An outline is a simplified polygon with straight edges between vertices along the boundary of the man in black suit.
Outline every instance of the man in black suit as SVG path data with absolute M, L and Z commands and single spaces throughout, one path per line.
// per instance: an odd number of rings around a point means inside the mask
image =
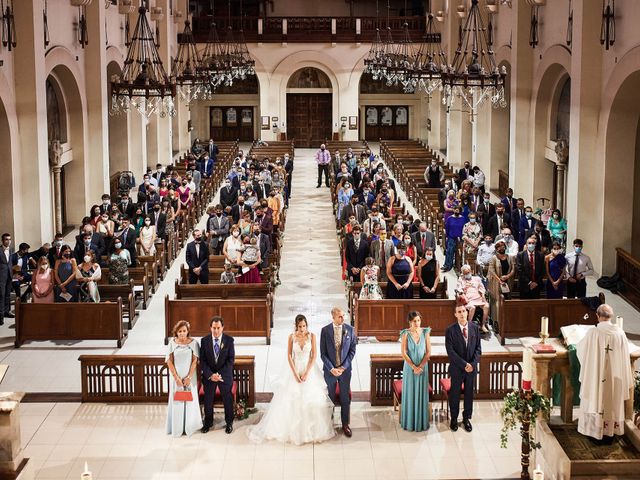
M 544 255 L 548 254 L 551 250 L 552 244 L 550 233 L 545 227 L 544 222 L 537 220 L 534 229 L 530 230 L 526 233 L 526 237 L 535 236 L 537 241 L 536 244 L 536 250 L 541 252 Z
M 352 281 L 356 282 L 360 281 L 360 271 L 365 265 L 365 260 L 369 255 L 369 245 L 365 237 L 362 233 L 360 225 L 355 225 L 352 231 L 353 237 L 347 241 L 345 255 L 347 266 L 347 271 Z
M 448 395 L 451 418 L 450 429 L 455 432 L 458 428 L 458 420 L 461 388 L 464 384 L 464 398 L 463 425 L 466 431 L 471 433 L 472 429 L 471 421 L 473 408 L 473 396 L 479 361 L 481 354 L 481 342 L 479 330 L 476 324 L 468 322 L 468 313 L 465 305 L 457 304 L 455 311 L 456 322 L 448 327 L 445 334 L 445 345 L 449 359 L 449 375 L 451 379 L 451 387 Z
M 1 236 L 0 257 L 0 325 L 4 325 L 4 318 L 14 318 L 14 315 L 10 313 L 10 298 L 12 287 L 11 257 L 14 255 L 14 250 L 11 246 L 12 240 L 11 234 L 5 233 Z
M 459 169 L 458 174 L 458 185 L 461 186 L 462 182 L 473 176 L 473 170 L 469 161 L 465 161 L 464 164 L 463 168 Z
M 256 208 L 254 222 L 260 225 L 261 229 L 261 232 L 269 236 L 270 238 L 273 231 L 273 217 L 267 212 L 267 207 L 262 204 Z
M 243 195 L 239 195 L 236 204 L 232 206 L 231 212 L 231 216 L 234 224 L 238 224 L 238 223 L 242 217 L 243 212 L 247 212 L 252 213 L 251 207 L 245 204 L 245 198 Z
M 234 338 L 223 333 L 224 327 L 224 319 L 219 316 L 214 316 L 211 320 L 210 325 L 211 335 L 204 336 L 201 341 L 200 360 L 204 393 L 204 416 L 202 433 L 207 433 L 213 425 L 213 405 L 216 392 L 218 389 L 224 405 L 225 419 L 226 426 L 224 431 L 228 434 L 232 433 L 234 415 L 232 390 L 233 382 L 233 370 L 235 358 Z
M 119 237 L 121 239 L 123 248 L 129 251 L 131 259 L 131 267 L 136 267 L 137 265 L 136 235 L 136 232 L 134 228 L 130 226 L 130 218 L 125 216 L 122 220 L 121 230 L 115 234 L 115 237 Z
M 270 238 L 266 235 L 261 233 L 260 225 L 256 223 L 253 226 L 253 235 L 257 237 L 257 243 L 259 247 L 262 262 L 260 265 L 261 269 L 268 268 L 269 266 L 269 255 L 271 251 L 271 243 Z
M 516 208 L 517 204 L 517 199 L 513 197 L 513 190 L 512 188 L 508 188 L 506 194 L 506 196 L 501 199 L 501 201 L 505 207 L 507 213 L 508 213 L 513 216 L 513 212 Z
M 161 211 L 161 205 L 157 202 L 153 207 L 152 211 L 150 215 L 151 220 L 151 224 L 155 226 L 157 236 L 161 239 L 166 241 L 166 214 Z
M 106 193 L 102 195 L 101 200 L 102 198 L 102 203 L 100 206 L 100 213 L 102 214 L 106 212 L 109 213 L 111 212 L 111 202 L 110 195 Z
M 206 242 L 202 242 L 202 232 L 198 229 L 193 230 L 194 241 L 189 243 L 188 243 L 186 251 L 186 262 L 188 266 L 189 284 L 196 284 L 199 280 L 201 284 L 208 284 L 209 280 L 208 262 L 209 258 L 209 250 Z
M 519 281 L 520 299 L 539 299 L 543 279 L 546 273 L 544 257 L 536 248 L 536 237 L 531 237 L 526 240 L 524 251 L 519 252 L 516 258 Z
M 209 158 L 213 161 L 214 165 L 217 160 L 217 156 L 219 152 L 219 150 L 218 146 L 214 143 L 213 139 L 209 139 L 208 149 L 207 151 Z
M 85 235 L 90 234 L 90 243 L 95 247 L 94 252 L 96 257 L 96 261 L 100 262 L 100 257 L 106 254 L 105 247 L 104 237 L 101 235 L 95 232 L 93 227 L 89 224 L 83 226 L 80 234 L 76 236 L 76 243 L 74 251 L 78 249 L 78 247 L 84 245 Z
M 502 228 L 506 226 L 510 226 L 510 217 L 504 210 L 504 205 L 501 203 L 495 203 L 495 214 L 489 217 L 486 223 L 487 227 L 484 233 L 489 234 L 494 238 L 501 232 Z
M 270 191 L 270 184 L 265 183 L 261 180 L 256 180 L 253 184 L 253 188 L 256 193 L 259 200 L 261 200 L 265 198 L 268 198 Z
M 355 217 L 357 222 L 362 225 L 362 223 L 366 220 L 367 216 L 366 207 L 358 203 L 360 199 L 358 195 L 353 195 L 351 199 L 351 203 L 343 208 L 341 214 L 340 220 L 342 225 L 345 226 L 349 223 L 349 219 L 352 215 Z
M 528 206 L 525 209 L 525 216 L 520 218 L 519 233 L 518 242 L 521 248 L 524 248 L 524 246 L 528 237 L 528 232 L 534 229 L 536 220 L 533 216 L 533 211 L 532 207 Z
M 128 192 L 121 195 L 121 200 L 118 208 L 121 214 L 130 218 L 133 218 L 135 213 L 135 206 L 133 202 L 129 198 Z
M 520 236 L 520 224 L 525 215 L 524 199 L 518 198 L 516 201 L 515 208 L 513 208 L 511 214 L 512 224 L 511 226 L 512 232 L 516 241 L 519 242 Z
M 92 232 L 84 232 L 81 237 L 81 241 L 77 242 L 75 246 L 73 255 L 78 264 L 83 263 L 85 254 L 90 250 L 94 251 L 95 259 L 98 263 L 101 263 L 99 254 L 100 250 L 98 245 L 92 242 Z
M 220 202 L 224 208 L 234 205 L 236 203 L 238 196 L 238 190 L 231 185 L 231 181 L 228 177 L 225 181 L 223 186 L 220 191 Z
M 294 163 L 289 154 L 285 152 L 284 159 L 284 168 L 287 175 L 286 184 L 286 199 L 285 203 L 288 207 L 292 191 L 292 175 L 294 167 Z
M 159 162 L 157 165 L 156 163 L 156 170 L 152 175 L 152 176 L 156 181 L 157 185 L 160 185 L 161 180 L 166 178 L 166 173 L 162 170 L 162 166 Z
M 427 227 L 426 222 L 420 222 L 419 227 L 419 231 L 412 235 L 412 242 L 416 247 L 416 251 L 419 258 L 422 258 L 426 249 L 429 248 L 434 252 L 436 248 L 435 236 Z

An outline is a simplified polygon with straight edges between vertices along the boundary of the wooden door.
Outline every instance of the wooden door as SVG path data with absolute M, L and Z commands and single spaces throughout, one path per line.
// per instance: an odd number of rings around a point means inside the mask
M 328 93 L 314 94 L 293 94 L 289 93 L 287 96 L 287 138 L 290 140 L 295 140 L 296 147 L 309 148 L 313 148 L 317 147 L 327 139 L 331 139 L 332 127 L 332 94 Z
M 233 141 L 237 140 L 250 142 L 254 140 L 254 107 L 249 107 L 224 106 L 220 107 L 210 107 L 210 137 L 217 141 Z

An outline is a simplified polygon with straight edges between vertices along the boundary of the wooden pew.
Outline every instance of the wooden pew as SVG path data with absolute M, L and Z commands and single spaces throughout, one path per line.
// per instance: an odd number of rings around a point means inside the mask
M 176 279 L 175 286 L 176 299 L 206 298 L 231 299 L 235 299 L 250 298 L 254 299 L 258 298 L 263 299 L 272 297 L 270 284 L 209 284 L 203 285 L 199 284 L 193 285 L 185 284 L 181 284 Z
M 401 330 L 408 327 L 407 314 L 411 311 L 418 311 L 422 317 L 422 327 L 431 327 L 431 335 L 443 336 L 447 327 L 455 320 L 455 300 L 442 299 L 428 300 L 410 300 L 396 299 L 374 300 L 361 300 L 357 299 L 354 304 L 355 316 L 353 322 L 357 337 L 373 336 L 382 341 L 397 341 Z
M 192 336 L 204 336 L 210 333 L 210 321 L 212 317 L 218 315 L 224 318 L 226 332 L 231 336 L 248 337 L 265 337 L 267 346 L 271 341 L 271 329 L 272 307 L 270 298 L 264 299 L 218 300 L 206 299 L 190 300 L 170 300 L 168 294 L 165 298 L 165 344 L 169 343 L 168 339 L 175 324 L 180 320 L 185 320 L 190 323 Z
M 118 298 L 117 303 L 53 303 L 49 304 L 27 303 L 22 303 L 17 298 L 15 306 L 16 318 L 15 347 L 18 348 L 28 341 L 69 341 L 92 340 L 115 340 L 119 349 L 127 338 L 123 328 L 123 314 L 122 299 Z
M 157 258 L 154 254 L 154 256 L 138 256 L 137 259 L 139 266 L 147 268 L 147 274 L 149 278 L 150 288 L 151 286 L 151 292 L 155 293 L 156 288 L 159 284 L 159 278 L 161 278 L 159 275 L 159 263 Z
M 146 309 L 148 301 L 150 297 L 150 285 L 149 278 L 147 274 L 147 267 L 128 267 L 129 279 L 134 281 L 134 290 L 136 298 L 141 297 L 142 301 L 142 308 Z M 105 266 L 102 270 L 102 277 L 98 285 L 108 284 L 109 268 Z
M 520 299 L 506 300 L 500 290 L 495 279 L 490 279 L 489 289 L 490 293 L 491 315 L 496 332 L 496 336 L 500 339 L 500 343 L 504 346 L 506 338 L 539 337 L 542 316 L 549 317 L 549 336 L 554 337 L 559 336 L 561 327 L 578 323 L 585 323 L 583 319 L 586 314 L 592 317 L 596 314 L 579 299 Z
M 123 302 L 123 312 L 127 319 L 127 329 L 131 331 L 137 320 L 135 296 L 133 280 L 130 280 L 129 285 L 121 285 L 99 284 L 98 288 L 101 302 L 117 302 L 120 297 Z
M 213 267 L 209 266 L 209 280 L 210 284 L 219 284 L 220 276 L 224 269 L 223 267 Z M 269 267 L 262 270 L 261 275 L 261 284 L 272 284 L 273 270 Z M 188 284 L 188 268 L 181 264 L 180 271 L 180 283 L 184 285 Z
M 113 403 L 159 403 L 166 404 L 168 399 L 170 375 L 165 360 L 165 356 L 133 355 L 81 355 L 78 360 L 81 364 L 82 392 L 82 402 Z M 251 355 L 236 355 L 233 370 L 233 377 L 237 387 L 237 400 L 245 400 L 248 407 L 254 407 L 256 402 L 255 393 L 255 358 Z
M 521 385 L 522 375 L 522 352 L 488 352 L 481 354 L 474 398 L 480 400 L 502 400 L 513 388 L 517 388 Z M 393 406 L 393 381 L 402 378 L 403 366 L 403 360 L 401 354 L 370 354 L 370 401 L 372 406 Z M 449 358 L 445 355 L 432 355 L 428 363 L 429 385 L 434 389 L 429 401 L 442 400 L 444 396 L 440 383 L 440 379 L 449 377 L 448 370 Z

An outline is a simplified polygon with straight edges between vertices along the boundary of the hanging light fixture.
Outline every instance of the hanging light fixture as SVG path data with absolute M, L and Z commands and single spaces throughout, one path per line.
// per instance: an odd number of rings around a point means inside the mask
M 378 0 L 376 0 L 376 33 L 370 49 L 367 56 L 364 61 L 365 67 L 364 72 L 371 75 L 374 80 L 378 80 L 382 74 L 381 68 L 386 62 L 383 61 L 384 46 L 382 40 L 380 32 L 379 15 L 379 7 Z
M 114 75 L 111 80 L 112 98 L 112 107 L 110 111 L 114 114 L 127 112 L 132 108 L 137 110 L 147 118 L 156 113 L 162 117 L 175 115 L 174 98 L 176 94 L 176 86 L 169 78 L 164 68 L 155 44 L 153 32 L 146 17 L 146 8 L 142 5 L 138 10 L 139 14 L 121 76 Z
M 386 72 L 387 86 L 396 86 L 400 84 L 407 93 L 412 93 L 415 89 L 413 82 L 416 64 L 416 55 L 411 40 L 407 21 L 405 20 L 401 37 L 393 46 L 392 50 L 388 56 Z
M 472 0 L 470 10 L 467 16 L 460 40 L 451 65 L 442 74 L 443 94 L 443 104 L 450 106 L 455 98 L 460 98 L 463 103 L 470 108 L 473 114 L 479 106 L 489 99 L 494 107 L 506 107 L 504 87 L 507 72 L 505 67 L 498 68 L 493 50 L 491 36 L 485 27 L 477 0 Z
M 427 18 L 426 33 L 422 43 L 416 54 L 416 61 L 414 70 L 411 80 L 414 90 L 422 91 L 430 96 L 436 90 L 442 88 L 442 72 L 447 69 L 447 59 L 441 45 L 441 34 L 436 30 L 434 14 L 429 13 Z
M 189 20 L 184 22 L 184 28 L 178 48 L 177 54 L 172 66 L 171 78 L 176 84 L 176 89 L 177 93 L 186 103 L 190 103 L 194 100 L 208 96 L 208 89 L 206 88 L 207 78 L 202 71 L 200 59 Z

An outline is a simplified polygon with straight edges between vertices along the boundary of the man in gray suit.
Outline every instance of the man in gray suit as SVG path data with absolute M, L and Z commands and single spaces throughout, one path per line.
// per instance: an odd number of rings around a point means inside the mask
M 12 239 L 11 234 L 7 233 L 4 233 L 1 238 L 0 255 L 0 309 L 2 309 L 2 314 L 0 314 L 0 325 L 4 325 L 4 318 L 14 318 L 14 315 L 10 313 L 10 297 L 12 289 L 12 285 L 11 258 L 14 253 L 14 249 L 11 247 Z
M 435 236 L 427 227 L 426 221 L 419 224 L 419 231 L 412 235 L 412 241 L 416 247 L 417 254 L 420 258 L 424 256 L 425 248 L 431 248 L 435 252 L 436 247 Z
M 216 255 L 220 255 L 224 242 L 228 236 L 230 227 L 229 218 L 222 214 L 222 205 L 219 204 L 214 207 L 214 213 L 209 218 L 207 224 L 207 230 L 209 239 L 210 253 Z
M 380 229 L 380 238 L 371 242 L 370 247 L 370 255 L 374 260 L 374 264 L 380 267 L 380 281 L 389 281 L 386 272 L 386 265 L 388 261 L 395 253 L 395 248 L 392 240 L 387 239 L 387 230 Z

